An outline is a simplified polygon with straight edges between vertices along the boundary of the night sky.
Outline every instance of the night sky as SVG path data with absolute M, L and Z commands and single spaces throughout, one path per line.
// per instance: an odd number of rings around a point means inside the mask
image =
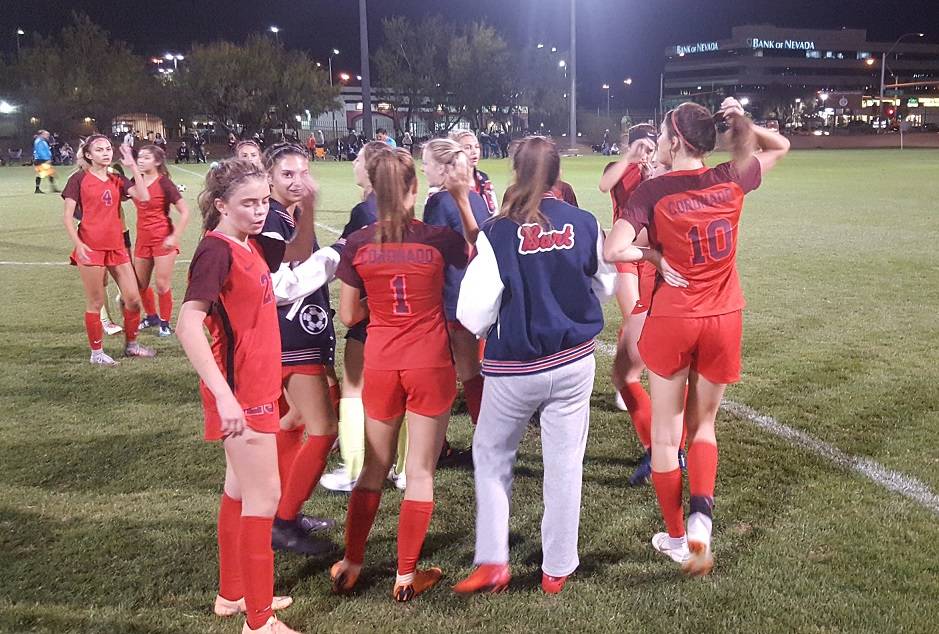
M 929 32 L 939 24 L 939 0 L 906 0 L 902 2 L 875 0 L 832 2 L 810 0 L 578 0 L 579 101 L 590 108 L 606 98 L 600 87 L 606 81 L 614 86 L 614 100 L 635 107 L 651 106 L 658 98 L 658 77 L 663 65 L 666 45 L 729 37 L 732 25 L 757 23 L 806 28 L 866 28 L 871 40 L 890 41 L 908 31 L 926 31 L 927 41 L 939 42 L 939 31 Z M 280 37 L 287 47 L 304 49 L 325 62 L 328 50 L 338 46 L 342 53 L 334 62 L 334 71 L 358 72 L 358 0 L 296 0 L 289 2 L 269 0 L 126 0 L 120 3 L 106 0 L 75 0 L 67 5 L 86 14 L 142 54 L 154 55 L 169 50 L 185 51 L 190 43 L 222 39 L 241 40 L 249 33 L 276 25 L 281 28 Z M 373 52 L 381 43 L 380 19 L 392 15 L 440 14 L 452 21 L 483 19 L 498 28 L 511 43 L 533 46 L 541 40 L 549 47 L 568 48 L 570 0 L 369 0 L 369 25 Z M 4 28 L 10 29 L 0 42 L 0 51 L 13 52 L 17 27 L 50 35 L 70 20 L 70 12 L 58 9 L 63 3 L 0 0 Z M 635 80 L 629 94 L 623 95 L 622 80 L 629 75 Z

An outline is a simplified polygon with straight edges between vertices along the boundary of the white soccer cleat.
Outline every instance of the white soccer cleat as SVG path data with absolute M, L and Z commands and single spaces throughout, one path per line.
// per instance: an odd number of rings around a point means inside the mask
M 320 485 L 329 490 L 337 492 L 351 492 L 356 483 L 356 480 L 350 479 L 348 471 L 344 464 L 340 464 L 335 470 L 322 476 L 320 480 Z
M 276 616 L 271 616 L 266 623 L 257 629 L 251 629 L 246 621 L 243 627 L 242 634 L 302 634 L 298 631 L 292 629 L 277 619 Z
M 104 331 L 106 335 L 115 335 L 123 331 L 123 327 L 117 324 L 106 318 L 101 320 L 102 326 Z
M 90 361 L 91 365 L 99 365 L 109 367 L 118 366 L 120 363 L 108 355 L 102 350 L 96 350 L 91 352 Z
M 703 576 L 709 574 L 713 567 L 713 557 L 710 546 L 712 529 L 712 519 L 701 513 L 692 513 L 689 517 L 687 524 L 687 537 L 689 556 L 682 566 L 683 572 L 690 576 Z
M 407 485 L 406 476 L 405 472 L 398 474 L 393 466 L 389 472 L 388 476 L 388 480 L 392 482 L 397 489 L 401 491 L 405 491 Z
M 615 405 L 619 411 L 628 411 L 626 404 L 621 394 L 618 390 L 614 390 L 615 394 Z
M 130 357 L 151 358 L 156 356 L 156 351 L 153 349 L 142 345 L 136 341 L 128 343 L 125 347 L 124 352 L 124 357 Z
M 654 548 L 659 552 L 669 557 L 674 561 L 681 564 L 688 560 L 690 555 L 686 537 L 676 538 L 670 537 L 667 532 L 661 532 L 654 535 L 651 541 Z
M 217 594 L 214 605 L 213 610 L 216 615 L 222 617 L 229 617 L 246 612 L 246 604 L 244 598 L 234 601 L 230 601 Z M 292 597 L 286 596 L 274 596 L 272 601 L 271 608 L 276 611 L 284 609 L 290 606 L 293 601 Z

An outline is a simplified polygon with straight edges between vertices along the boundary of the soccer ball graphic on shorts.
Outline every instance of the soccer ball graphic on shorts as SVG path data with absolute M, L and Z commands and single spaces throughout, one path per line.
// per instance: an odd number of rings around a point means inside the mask
M 187 191 L 187 189 L 186 185 L 177 185 L 177 190 L 181 193 L 183 193 Z
M 298 316 L 299 322 L 304 331 L 311 335 L 317 335 L 323 332 L 326 328 L 328 324 L 328 316 L 325 310 L 316 304 L 311 304 L 303 307 Z

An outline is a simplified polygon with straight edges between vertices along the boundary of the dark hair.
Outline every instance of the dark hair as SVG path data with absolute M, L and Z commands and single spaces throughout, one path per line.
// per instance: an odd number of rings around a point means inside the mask
M 140 152 L 146 151 L 152 154 L 157 163 L 157 172 L 162 176 L 168 177 L 169 175 L 165 160 L 165 153 L 163 149 L 158 146 L 152 144 L 148 144 L 141 147 L 138 151 L 138 156 Z
M 545 137 L 533 136 L 524 139 L 520 142 L 512 158 L 514 177 L 513 184 L 506 193 L 504 205 L 498 215 L 510 219 L 519 224 L 538 224 L 546 227 L 548 221 L 540 211 L 540 204 L 544 194 L 554 186 L 560 175 L 560 156 L 554 143 Z
M 295 143 L 284 142 L 271 145 L 264 153 L 263 162 L 265 169 L 269 172 L 273 169 L 277 162 L 287 156 L 295 155 L 300 156 L 306 160 L 309 160 L 309 154 L 306 149 Z
M 244 139 L 246 140 L 241 140 L 236 143 L 233 148 L 233 152 L 234 156 L 236 156 L 241 147 L 247 145 L 253 145 L 258 151 L 260 155 L 261 149 L 257 142 L 251 139 Z
M 372 188 L 376 195 L 379 222 L 376 238 L 377 243 L 402 242 L 406 228 L 413 218 L 413 206 L 409 209 L 404 207 L 402 202 L 405 196 L 416 187 L 417 177 L 413 159 L 409 152 L 400 148 L 392 148 L 386 145 L 383 149 L 376 149 L 367 159 L 366 168 Z
M 626 141 L 627 146 L 631 145 L 635 142 L 644 139 L 648 139 L 655 143 L 658 135 L 657 131 L 653 125 L 645 123 L 641 124 L 638 124 L 627 129 L 623 135 Z
M 92 134 L 81 143 L 78 149 L 79 157 L 90 166 L 92 162 L 89 154 L 90 148 L 92 143 L 100 139 L 104 139 L 111 145 L 111 140 L 106 135 L 100 134 Z
M 384 134 L 386 135 L 388 134 L 387 129 L 383 128 L 378 128 L 376 131 L 376 135 L 380 134 Z
M 702 157 L 715 149 L 717 140 L 717 131 L 712 113 L 706 107 L 690 102 L 685 102 L 666 114 L 665 118 L 666 128 L 670 136 L 678 138 L 681 143 L 686 146 L 691 154 L 696 157 Z
M 255 165 L 248 161 L 240 159 L 228 159 L 213 165 L 206 175 L 204 188 L 198 196 L 198 204 L 202 213 L 204 231 L 210 231 L 216 228 L 220 219 L 220 213 L 215 205 L 215 199 L 227 200 L 235 186 L 251 178 L 257 178 L 266 180 L 267 176 Z

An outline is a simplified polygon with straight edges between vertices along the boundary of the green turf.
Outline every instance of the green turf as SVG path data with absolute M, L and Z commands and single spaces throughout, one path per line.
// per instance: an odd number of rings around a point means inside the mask
M 538 587 L 541 464 L 538 438 L 530 434 L 521 447 L 511 528 L 514 581 L 509 594 L 459 599 L 443 585 L 409 605 L 393 605 L 389 593 L 394 568 L 396 509 L 402 494 L 388 489 L 372 536 L 361 592 L 351 599 L 329 595 L 326 561 L 277 556 L 277 588 L 297 600 L 283 618 L 303 631 L 464 631 L 927 632 L 939 621 L 939 535 L 935 513 L 736 419 L 722 415 L 714 574 L 707 580 L 686 580 L 647 544 L 660 524 L 652 490 L 624 487 L 638 454 L 628 418 L 611 407 L 608 358 L 600 354 L 585 474 L 580 570 L 560 597 L 545 597 Z M 161 352 L 155 361 L 126 362 L 118 369 L 90 368 L 81 321 L 83 301 L 77 274 L 70 266 L 0 265 L 4 301 L 0 306 L 3 370 L 0 374 L 0 626 L 1 632 L 238 632 L 241 623 L 216 619 L 209 611 L 216 584 L 214 518 L 224 469 L 220 447 L 203 443 L 195 377 L 175 341 L 144 337 Z M 915 477 L 939 492 L 939 335 L 939 269 L 936 258 L 939 151 L 794 152 L 747 202 L 739 261 L 747 294 L 744 380 L 727 395 L 844 451 Z M 32 169 L 0 167 L 0 262 L 64 262 L 69 251 L 58 197 L 32 195 Z M 424 553 L 424 561 L 443 567 L 448 585 L 470 570 L 473 548 L 473 488 L 468 469 L 444 469 L 438 475 L 436 512 Z M 328 244 L 356 200 L 350 164 L 318 163 L 312 168 L 322 187 L 320 241 Z M 595 189 L 603 158 L 566 159 L 563 166 L 582 203 L 609 225 L 609 200 Z M 342 519 L 347 498 L 319 490 L 306 510 Z M 451 435 L 457 445 L 468 445 L 471 431 L 459 404 Z M 172 169 L 192 205 L 200 185 L 197 175 Z M 485 163 L 500 192 L 508 181 L 505 162 Z M 195 222 L 187 233 L 182 257 L 189 257 L 199 236 Z M 604 340 L 612 343 L 618 322 L 612 303 Z M 183 295 L 185 266 L 177 267 L 176 297 Z

